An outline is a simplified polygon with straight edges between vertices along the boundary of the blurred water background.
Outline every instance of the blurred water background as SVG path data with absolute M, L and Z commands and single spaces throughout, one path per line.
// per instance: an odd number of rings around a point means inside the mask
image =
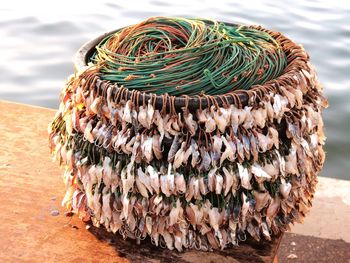
M 209 18 L 229 22 L 259 24 L 270 29 L 280 31 L 295 41 L 304 45 L 317 69 L 318 73 L 331 106 L 324 112 L 327 140 L 327 160 L 322 176 L 350 179 L 350 105 L 348 101 L 350 97 L 350 0 L 325 1 L 317 0 L 306 1 L 284 0 L 241 1 L 233 0 L 222 1 L 200 0 L 178 0 L 169 2 L 160 0 L 134 1 L 115 1 L 107 0 L 99 1 L 81 0 L 39 1 L 35 0 L 29 1 L 12 0 L 0 2 L 0 99 L 8 100 L 53 108 L 57 108 L 59 91 L 64 85 L 66 77 L 73 72 L 73 60 L 76 50 L 85 42 L 105 32 L 124 26 L 136 23 L 148 17 L 160 15 Z

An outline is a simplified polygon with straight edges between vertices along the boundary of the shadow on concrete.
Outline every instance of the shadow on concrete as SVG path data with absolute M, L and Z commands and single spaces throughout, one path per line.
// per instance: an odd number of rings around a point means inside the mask
M 345 241 L 340 239 L 336 240 L 327 239 L 301 235 L 296 234 L 286 233 L 283 238 L 278 253 L 279 262 L 284 263 L 321 263 L 325 262 L 348 263 L 350 262 L 350 243 L 346 243 Z M 349 231 L 347 228 L 345 231 Z M 290 256 L 293 254 L 294 256 Z
M 137 245 L 136 240 L 129 239 L 125 240 L 120 235 L 109 232 L 103 227 L 98 228 L 91 226 L 88 231 L 92 234 L 99 240 L 108 244 L 114 247 L 118 256 L 126 259 L 132 262 L 180 262 L 202 262 L 200 263 L 209 262 L 255 262 L 257 263 L 272 262 L 277 250 L 281 237 L 277 237 L 271 242 L 257 242 L 251 238 L 248 238 L 246 242 L 241 242 L 238 247 L 231 247 L 222 251 L 204 252 L 191 249 L 188 249 L 183 252 L 172 251 L 151 245 L 150 237 L 140 242 L 142 243 Z

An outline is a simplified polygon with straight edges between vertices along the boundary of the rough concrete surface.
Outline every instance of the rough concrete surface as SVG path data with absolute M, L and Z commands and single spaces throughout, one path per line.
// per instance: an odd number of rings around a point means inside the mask
M 304 224 L 298 224 L 292 227 L 292 232 L 295 233 L 305 235 L 309 235 L 317 237 L 335 239 L 342 239 L 349 243 L 350 243 L 350 181 L 340 180 L 337 179 L 320 177 L 311 211 L 305 219 Z
M 278 252 L 278 258 L 280 263 L 346 263 L 350 263 L 350 244 L 340 239 L 335 240 L 331 239 L 319 238 L 289 233 L 286 233 L 283 238 Z
M 184 253 L 171 252 L 148 245 L 137 246 L 134 241 L 125 241 L 108 233 L 102 229 L 97 229 L 93 227 L 86 229 L 85 224 L 75 217 L 68 217 L 64 215 L 64 209 L 60 205 L 64 192 L 64 187 L 61 177 L 61 171 L 56 163 L 52 162 L 48 147 L 47 126 L 54 116 L 55 111 L 47 109 L 0 101 L 0 262 L 142 262 L 252 262 L 252 256 L 256 258 L 255 262 L 267 262 L 272 260 L 271 256 L 278 244 L 242 244 L 240 248 L 214 253 L 191 251 Z M 314 206 L 304 224 L 293 227 L 292 231 L 297 234 L 284 234 L 278 255 L 281 262 L 349 262 L 349 244 L 339 239 L 350 241 L 350 217 L 349 182 L 332 179 L 320 178 L 319 188 L 314 201 Z M 241 254 L 237 259 L 231 255 Z

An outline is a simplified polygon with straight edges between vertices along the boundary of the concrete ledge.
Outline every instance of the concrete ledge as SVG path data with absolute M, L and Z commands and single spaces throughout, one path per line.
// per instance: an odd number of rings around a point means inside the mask
M 117 248 L 110 244 L 111 240 L 97 241 L 100 235 L 93 234 L 94 229 L 86 230 L 84 224 L 75 217 L 69 218 L 64 216 L 64 209 L 59 205 L 64 193 L 64 185 L 61 178 L 61 172 L 57 163 L 53 163 L 49 154 L 47 134 L 47 126 L 55 114 L 54 110 L 8 102 L 0 101 L 0 190 L 0 262 L 11 262 L 26 261 L 30 262 L 55 261 L 84 262 L 109 261 L 127 262 L 131 260 L 142 261 L 146 258 L 132 258 L 132 249 L 137 249 L 139 253 L 153 253 L 158 254 L 157 261 L 169 261 L 169 254 L 156 248 L 144 248 L 124 243 Z M 292 228 L 293 233 L 323 238 L 340 239 L 350 242 L 350 181 L 325 178 L 320 178 L 313 208 L 303 225 L 297 225 Z M 225 262 L 237 262 L 225 252 L 221 253 L 218 258 L 213 258 L 213 254 L 188 252 L 176 258 L 188 262 L 208 262 L 219 259 Z M 54 216 L 50 213 L 56 209 L 60 215 Z M 262 254 L 262 259 L 267 256 Z
M 330 178 L 320 177 L 316 192 L 315 198 L 313 202 L 313 206 L 310 212 L 306 218 L 304 224 L 299 224 L 292 227 L 292 232 L 299 234 L 332 239 L 342 239 L 347 242 L 350 242 L 350 181 L 336 179 Z

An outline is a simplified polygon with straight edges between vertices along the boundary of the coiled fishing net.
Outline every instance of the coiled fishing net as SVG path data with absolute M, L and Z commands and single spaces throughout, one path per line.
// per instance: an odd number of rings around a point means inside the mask
M 115 82 L 127 88 L 158 94 L 168 93 L 170 95 L 196 95 L 202 92 L 209 95 L 221 94 L 238 89 L 248 89 L 255 84 L 261 84 L 278 76 L 283 70 L 287 63 L 285 54 L 277 41 L 267 33 L 253 28 L 208 21 L 189 19 L 175 19 L 159 18 L 157 19 L 150 19 L 134 26 L 124 28 L 108 36 L 97 45 L 95 54 L 91 57 L 91 61 L 96 64 L 100 64 L 101 79 Z
M 325 141 L 321 111 L 327 104 L 315 72 L 304 49 L 279 33 L 256 26 L 232 25 L 209 20 L 155 17 L 138 24 L 121 29 L 109 34 L 86 52 L 83 63 L 89 63 L 69 78 L 62 92 L 60 108 L 49 128 L 49 139 L 51 151 L 65 169 L 66 194 L 62 203 L 85 221 L 91 220 L 95 226 L 103 225 L 108 230 L 139 241 L 149 237 L 154 245 L 172 249 L 195 248 L 201 250 L 221 249 L 245 241 L 248 235 L 257 240 L 268 240 L 288 229 L 291 223 L 301 222 L 310 207 L 319 173 L 325 160 L 323 146 Z

